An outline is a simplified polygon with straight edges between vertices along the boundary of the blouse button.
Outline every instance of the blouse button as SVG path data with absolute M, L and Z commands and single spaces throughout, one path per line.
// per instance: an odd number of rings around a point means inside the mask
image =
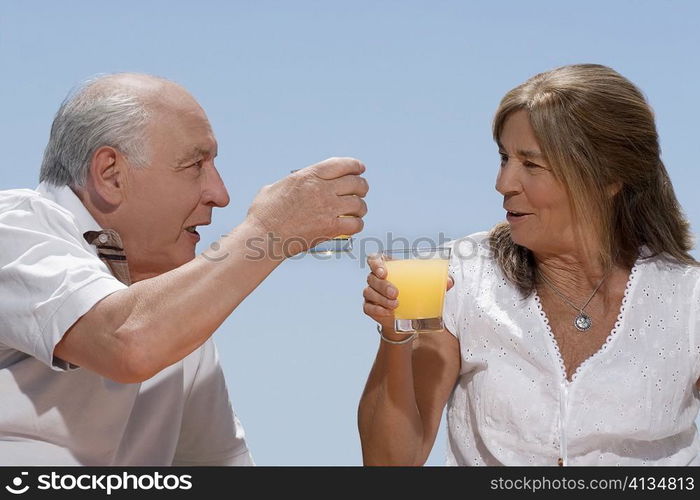
M 564 464 L 563 460 L 560 456 L 557 461 L 557 465 L 559 466 L 563 466 Z

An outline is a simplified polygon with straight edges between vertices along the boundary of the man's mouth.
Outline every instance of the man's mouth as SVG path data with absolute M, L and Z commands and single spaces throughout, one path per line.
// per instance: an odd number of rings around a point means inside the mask
M 190 234 L 196 243 L 200 240 L 200 235 L 197 230 L 200 227 L 209 225 L 212 221 L 207 219 L 190 226 L 184 227 L 184 231 Z

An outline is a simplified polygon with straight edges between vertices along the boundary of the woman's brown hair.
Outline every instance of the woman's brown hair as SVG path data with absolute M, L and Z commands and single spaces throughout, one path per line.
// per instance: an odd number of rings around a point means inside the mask
M 506 119 L 512 112 L 526 110 L 543 154 L 554 175 L 566 187 L 576 220 L 592 220 L 598 227 L 602 245 L 600 258 L 604 266 L 615 264 L 631 266 L 637 258 L 641 247 L 646 246 L 651 256 L 662 255 L 683 264 L 698 265 L 689 252 L 693 246 L 688 222 L 682 212 L 665 167 L 660 158 L 660 150 L 653 112 L 640 90 L 626 78 L 606 66 L 590 64 L 565 66 L 536 75 L 506 94 L 499 105 L 493 123 L 493 137 L 498 142 Z M 505 275 L 527 296 L 534 290 L 535 282 L 534 260 L 531 251 L 512 242 L 509 225 L 503 222 L 491 230 L 490 242 L 498 263 Z

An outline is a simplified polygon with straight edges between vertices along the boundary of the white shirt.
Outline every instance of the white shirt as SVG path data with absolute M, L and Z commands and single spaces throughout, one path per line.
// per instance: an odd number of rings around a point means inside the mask
M 170 366 L 142 384 L 120 384 L 54 358 L 53 351 L 65 332 L 97 302 L 126 286 L 113 277 L 83 236 L 87 230 L 102 230 L 69 187 L 53 187 L 42 183 L 36 191 L 25 189 L 0 192 L 0 362 L 0 465 L 249 465 L 253 463 L 245 442 L 243 429 L 232 409 L 215 345 L 211 339 L 184 359 Z
M 506 280 L 488 249 L 488 233 L 478 233 L 459 241 L 454 247 L 450 270 L 456 285 L 447 293 L 444 314 L 446 326 L 460 341 L 461 371 L 447 409 L 448 435 L 447 463 L 451 465 L 556 465 L 561 457 L 564 465 L 699 465 L 700 439 L 695 423 L 700 405 L 700 397 L 695 385 L 700 377 L 700 268 L 678 265 L 658 257 L 638 260 L 632 269 L 617 322 L 601 349 L 578 367 L 570 382 L 566 379 L 563 361 L 536 293 L 524 300 L 516 287 Z

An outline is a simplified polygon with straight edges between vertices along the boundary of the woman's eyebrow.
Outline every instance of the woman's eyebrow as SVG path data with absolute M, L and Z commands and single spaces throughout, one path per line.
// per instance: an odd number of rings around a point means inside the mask
M 517 155 L 528 158 L 533 158 L 542 159 L 544 158 L 543 154 L 539 151 L 535 150 L 517 150 L 516 153 Z
M 540 151 L 536 150 L 528 150 L 518 149 L 515 153 L 519 156 L 530 158 L 544 159 L 544 155 Z M 497 145 L 500 151 L 504 151 L 506 150 L 500 142 L 497 142 Z

